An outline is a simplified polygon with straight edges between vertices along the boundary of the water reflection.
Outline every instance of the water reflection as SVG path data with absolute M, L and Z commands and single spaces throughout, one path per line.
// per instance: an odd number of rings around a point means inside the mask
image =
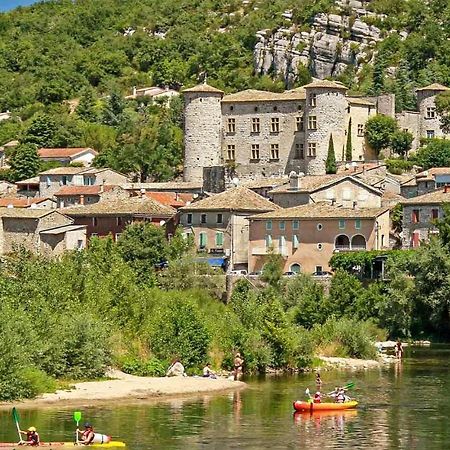
M 130 450 L 163 449 L 223 449 L 236 448 L 257 449 L 274 448 L 343 449 L 352 448 L 376 450 L 393 449 L 447 449 L 450 436 L 447 413 L 450 402 L 450 351 L 446 348 L 435 350 L 409 349 L 405 359 L 385 369 L 351 373 L 341 371 L 322 372 L 323 392 L 331 391 L 335 385 L 344 385 L 350 381 L 357 383 L 351 394 L 360 402 L 357 410 L 309 412 L 292 414 L 292 401 L 303 397 L 306 386 L 315 386 L 315 374 L 311 373 L 288 377 L 278 376 L 249 379 L 249 389 L 221 395 L 207 395 L 186 399 L 177 398 L 157 403 L 144 401 L 133 404 L 110 403 L 100 407 L 77 408 L 101 431 L 113 435 L 114 439 L 126 441 Z M 43 440 L 71 440 L 74 432 L 73 408 L 26 410 L 18 406 L 24 426 L 37 426 Z M 17 438 L 10 410 L 0 410 L 0 441 L 15 441 Z

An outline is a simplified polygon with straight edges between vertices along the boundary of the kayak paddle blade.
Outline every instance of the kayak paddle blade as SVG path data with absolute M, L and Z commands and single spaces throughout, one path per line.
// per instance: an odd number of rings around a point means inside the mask
M 19 414 L 15 407 L 13 407 L 12 410 L 12 414 L 14 422 L 17 423 L 19 422 Z
M 81 420 L 82 416 L 80 411 L 76 411 L 75 413 L 74 411 L 74 421 L 78 424 Z

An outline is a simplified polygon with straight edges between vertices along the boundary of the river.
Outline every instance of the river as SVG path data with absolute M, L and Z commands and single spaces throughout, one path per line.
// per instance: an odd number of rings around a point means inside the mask
M 306 387 L 314 389 L 314 374 L 301 374 L 294 376 L 270 376 L 247 379 L 249 387 L 241 392 L 157 402 L 143 402 L 139 404 L 108 404 L 103 407 L 80 408 L 84 417 L 93 423 L 98 431 L 112 434 L 115 439 L 126 441 L 130 450 L 159 449 L 232 449 L 236 448 L 255 449 L 291 449 L 296 448 L 321 449 L 446 449 L 450 448 L 450 346 L 434 346 L 430 348 L 407 348 L 405 359 L 389 368 L 353 373 L 338 371 L 323 372 L 324 391 L 332 390 L 334 385 L 354 381 L 356 385 L 351 394 L 360 401 L 358 410 L 334 414 L 293 415 L 292 401 L 301 397 Z M 42 440 L 72 440 L 74 426 L 72 418 L 74 409 L 46 408 L 39 410 L 22 410 L 18 404 L 22 427 L 37 426 Z M 10 411 L 0 409 L 0 441 L 15 441 L 17 437 Z

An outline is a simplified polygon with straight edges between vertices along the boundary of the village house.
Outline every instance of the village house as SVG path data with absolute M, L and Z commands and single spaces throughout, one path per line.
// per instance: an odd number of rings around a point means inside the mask
M 183 227 L 185 235 L 192 235 L 198 252 L 223 258 L 224 262 L 228 260 L 228 267 L 232 270 L 246 270 L 248 265 L 248 242 L 249 230 L 247 217 L 253 214 L 277 210 L 279 207 L 246 187 L 237 187 L 192 203 L 180 209 L 180 223 Z
M 22 196 L 30 197 L 34 197 L 39 196 L 39 186 L 40 180 L 38 176 L 23 180 L 15 182 L 16 187 L 17 185 L 17 195 Z
M 12 140 L 0 146 L 0 168 L 5 168 L 3 169 L 9 168 L 8 160 L 7 155 L 8 150 L 10 150 L 18 145 L 19 145 L 19 141 L 15 140 Z
M 86 226 L 74 225 L 73 220 L 58 211 L 54 210 L 35 208 L 0 208 L 0 255 L 4 255 L 14 251 L 18 248 L 22 247 L 31 252 L 49 256 L 57 256 L 68 250 L 77 250 L 86 247 Z
M 56 199 L 58 208 L 61 208 L 80 205 L 87 205 L 99 202 L 100 201 L 129 198 L 129 193 L 119 186 L 100 184 L 102 185 L 87 185 L 77 186 L 73 185 L 69 186 L 63 186 L 53 195 Z
M 268 193 L 276 205 L 286 208 L 310 203 L 327 202 L 333 205 L 342 206 L 348 208 L 376 208 L 381 206 L 382 191 L 371 186 L 365 183 L 360 179 L 354 176 L 338 174 L 306 176 L 292 172 L 289 178 L 289 183 L 278 187 Z
M 426 193 L 403 201 L 401 203 L 403 207 L 403 220 L 402 243 L 402 248 L 415 248 L 419 246 L 421 242 L 428 242 L 430 235 L 437 233 L 435 221 L 443 217 L 443 204 L 450 202 L 450 186 L 444 186 L 435 191 Z
M 74 219 L 74 224 L 83 225 L 87 227 L 87 238 L 112 236 L 113 240 L 117 240 L 128 224 L 143 222 L 151 223 L 157 226 L 165 226 L 168 234 L 173 234 L 176 223 L 173 219 L 176 213 L 175 209 L 169 206 L 163 205 L 147 197 L 135 197 L 131 198 L 121 199 L 106 201 L 102 201 L 93 204 L 61 209 L 60 211 L 66 215 Z
M 404 197 L 409 198 L 419 196 L 426 193 L 435 191 L 438 188 L 440 188 L 450 184 L 450 167 L 440 167 L 438 168 L 432 168 L 418 173 L 405 182 L 401 186 L 401 192 Z
M 56 162 L 60 163 L 64 165 L 68 165 L 72 163 L 76 163 L 80 164 L 84 166 L 90 166 L 95 158 L 98 154 L 94 149 L 87 147 L 81 148 L 41 148 L 37 151 L 39 156 L 42 161 L 51 162 Z
M 181 94 L 177 91 L 167 87 L 163 88 L 157 86 L 138 88 L 134 86 L 132 94 L 125 97 L 127 99 L 138 99 L 144 97 L 148 97 L 154 99 L 154 100 L 159 99 L 170 99 L 173 97 L 177 97 Z
M 1 180 L 0 183 L 0 195 L 1 197 L 5 196 L 6 197 L 15 196 L 17 193 L 17 187 L 15 184 L 5 180 Z
M 72 167 L 59 167 L 39 173 L 39 195 L 42 197 L 52 197 L 60 190 L 62 186 L 82 186 L 107 185 L 118 185 L 129 182 L 126 176 L 108 168 L 88 168 Z
M 377 250 L 389 247 L 389 210 L 385 208 L 348 208 L 332 206 L 328 203 L 318 203 L 298 206 L 285 209 L 278 209 L 270 212 L 249 217 L 250 228 L 248 252 L 249 270 L 253 272 L 262 270 L 269 254 L 273 252 L 280 254 L 284 262 L 283 271 L 311 273 L 330 271 L 329 260 L 335 252 L 362 250 Z

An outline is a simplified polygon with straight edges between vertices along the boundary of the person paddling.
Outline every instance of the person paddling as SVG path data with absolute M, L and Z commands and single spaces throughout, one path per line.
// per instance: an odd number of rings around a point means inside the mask
M 25 431 L 19 430 L 20 434 L 22 434 L 26 435 L 26 439 L 28 439 L 24 442 L 21 442 L 20 445 L 37 446 L 41 445 L 40 444 L 40 438 L 35 427 L 29 427 L 27 431 Z
M 78 443 L 85 445 L 89 445 L 93 442 L 95 435 L 94 429 L 90 423 L 85 423 L 84 426 L 84 431 L 77 429 L 77 433 L 81 434 L 81 438 Z

